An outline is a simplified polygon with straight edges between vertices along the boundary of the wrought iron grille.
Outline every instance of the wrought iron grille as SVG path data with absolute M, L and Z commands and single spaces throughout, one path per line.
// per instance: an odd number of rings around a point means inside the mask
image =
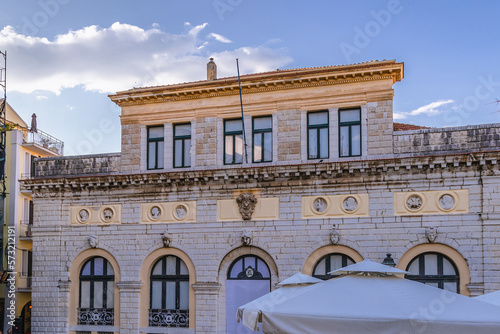
M 110 308 L 105 309 L 101 308 L 80 308 L 78 314 L 78 324 L 85 325 L 114 325 L 114 309 Z
M 157 327 L 189 327 L 189 312 L 190 311 L 186 310 L 150 309 L 149 314 L 149 325 Z

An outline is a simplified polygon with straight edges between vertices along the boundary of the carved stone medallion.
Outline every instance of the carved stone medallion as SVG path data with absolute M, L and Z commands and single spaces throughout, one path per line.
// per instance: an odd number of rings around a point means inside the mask
M 108 207 L 103 210 L 101 215 L 102 219 L 104 222 L 108 222 L 112 221 L 113 217 L 114 217 L 114 213 L 113 209 L 112 209 Z
M 313 202 L 312 207 L 314 212 L 318 214 L 320 214 L 325 212 L 328 206 L 327 200 L 321 197 L 317 197 Z
M 455 199 L 452 195 L 448 194 L 446 194 L 440 197 L 438 202 L 441 209 L 445 211 L 449 211 L 453 209 L 455 205 Z
M 82 223 L 86 223 L 89 219 L 90 218 L 90 214 L 88 210 L 86 209 L 81 209 L 78 213 L 78 218 L 77 216 L 78 221 Z
M 423 204 L 422 198 L 418 195 L 413 195 L 409 196 L 406 202 L 407 209 L 411 211 L 417 211 L 421 209 Z
M 239 209 L 241 215 L 244 220 L 250 220 L 254 212 L 257 201 L 257 199 L 253 193 L 242 193 L 237 197 L 236 201 L 238 205 Z
M 160 219 L 162 212 L 161 208 L 158 206 L 154 206 L 150 208 L 150 212 L 149 212 L 151 220 L 156 220 Z
M 174 217 L 178 220 L 182 220 L 186 218 L 188 213 L 188 209 L 185 205 L 181 204 L 180 204 L 176 206 L 174 210 Z
M 358 203 L 355 197 L 349 196 L 344 200 L 342 204 L 343 208 L 346 212 L 352 212 L 356 211 L 358 207 Z

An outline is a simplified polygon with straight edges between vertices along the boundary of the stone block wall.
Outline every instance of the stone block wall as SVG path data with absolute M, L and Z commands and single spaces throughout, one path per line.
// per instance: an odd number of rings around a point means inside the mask
M 494 124 L 472 125 L 461 127 L 457 127 L 400 131 L 394 132 L 394 154 L 401 156 L 415 156 L 430 155 L 449 154 L 479 151 L 491 151 L 500 149 L 500 123 Z
M 278 161 L 282 163 L 286 163 L 301 162 L 301 147 L 303 147 L 302 142 L 307 139 L 301 136 L 301 126 L 307 126 L 307 124 L 301 124 L 301 110 L 283 110 L 278 112 L 277 117 L 277 128 L 274 130 L 277 131 L 277 138 L 278 142 L 277 145 Z
M 111 154 L 102 154 L 78 156 L 64 157 L 39 158 L 35 159 L 35 177 L 52 177 L 56 176 L 61 177 L 70 176 L 85 175 L 111 174 L 120 172 L 120 159 L 121 155 L 118 153 L 113 153 Z
M 122 124 L 121 145 L 121 166 L 120 170 L 123 172 L 136 172 L 140 171 L 141 167 L 141 153 L 145 150 L 147 146 L 141 147 L 141 124 Z
M 383 101 L 368 103 L 367 108 L 367 127 L 368 157 L 369 159 L 376 158 L 387 158 L 392 156 L 393 152 L 393 126 L 392 122 L 393 118 L 393 100 L 386 100 L 388 101 Z

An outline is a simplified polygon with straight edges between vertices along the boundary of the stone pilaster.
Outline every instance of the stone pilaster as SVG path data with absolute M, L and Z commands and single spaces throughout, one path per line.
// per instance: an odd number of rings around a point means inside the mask
M 196 282 L 193 286 L 196 298 L 196 334 L 209 334 L 216 333 L 217 327 L 217 314 L 218 306 L 217 304 L 220 284 L 216 282 Z
M 121 281 L 116 284 L 120 293 L 120 325 L 119 323 L 120 330 L 120 334 L 135 334 L 139 333 L 140 313 L 139 315 L 140 296 L 141 288 L 143 283 L 140 281 Z

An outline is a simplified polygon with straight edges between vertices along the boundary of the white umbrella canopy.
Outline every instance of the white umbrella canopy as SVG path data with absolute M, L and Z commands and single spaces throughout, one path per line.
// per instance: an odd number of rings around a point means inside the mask
M 495 305 L 500 306 L 500 291 L 496 291 L 491 293 L 490 293 L 475 297 L 474 298 L 474 299 L 489 303 Z
M 307 333 L 322 334 L 372 334 L 376 333 L 393 334 L 411 334 L 415 333 L 438 334 L 450 333 L 457 334 L 483 334 L 500 333 L 500 307 L 492 305 L 417 282 L 394 276 L 400 273 L 398 269 L 370 262 L 363 261 L 353 268 L 343 267 L 343 271 L 356 273 L 302 288 L 295 294 L 288 297 L 268 310 L 260 309 L 263 333 L 272 334 L 276 333 L 301 334 Z M 363 263 L 367 271 L 362 271 Z
M 262 311 L 268 311 L 273 310 L 275 306 L 287 300 L 287 299 L 300 293 L 304 288 L 313 284 L 324 282 L 324 281 L 301 273 L 297 273 L 277 284 L 280 288 L 273 291 L 250 302 L 239 307 L 237 313 L 237 321 L 242 323 L 247 327 L 255 331 L 259 330 L 258 324 L 261 322 L 261 317 Z

